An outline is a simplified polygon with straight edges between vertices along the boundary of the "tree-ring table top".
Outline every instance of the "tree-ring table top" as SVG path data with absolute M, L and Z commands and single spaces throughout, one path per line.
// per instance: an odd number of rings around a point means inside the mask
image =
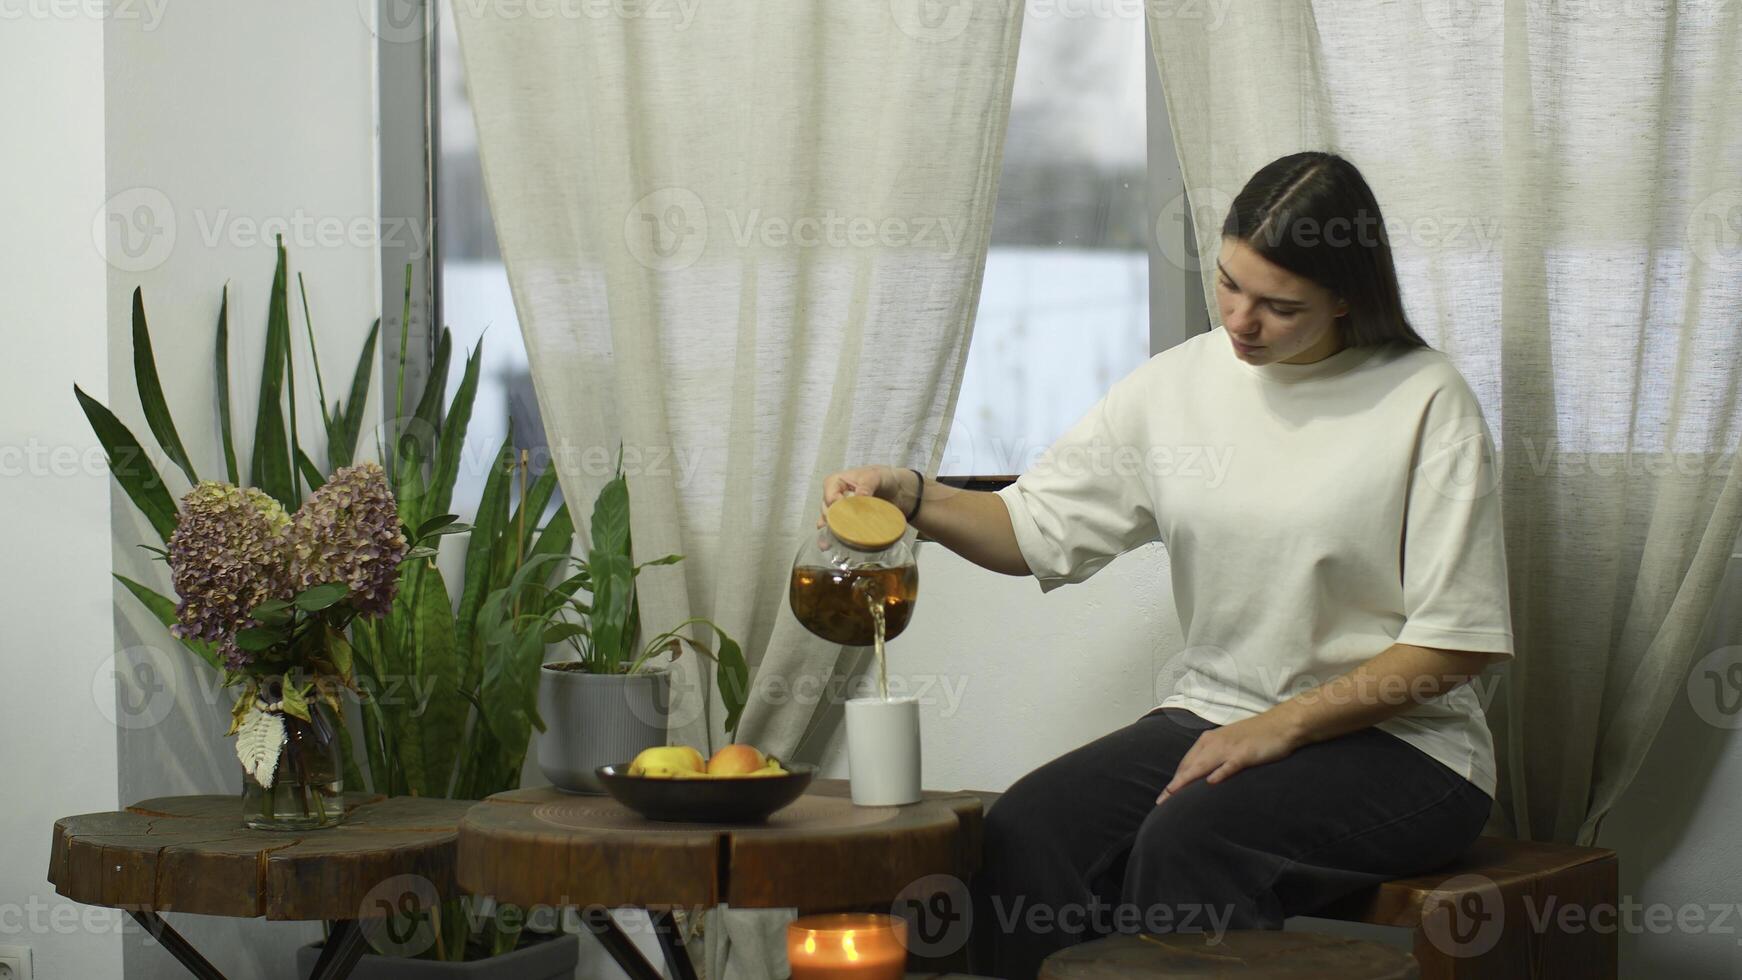
M 439 897 L 458 895 L 454 866 L 458 823 L 474 801 L 345 794 L 346 817 L 337 827 L 299 832 L 258 831 L 243 827 L 241 798 L 235 795 L 182 796 L 146 800 L 124 809 L 62 818 L 54 826 L 48 877 L 58 893 L 79 903 L 141 911 L 180 912 L 287 920 L 369 918 L 371 891 L 404 874 L 426 879 Z
M 798 908 L 806 912 L 855 909 L 888 903 L 918 887 L 930 894 L 944 890 L 950 878 L 963 882 L 980 866 L 982 802 L 974 793 L 927 792 L 919 802 L 905 806 L 859 807 L 852 804 L 846 780 L 814 780 L 805 794 L 761 823 L 725 824 L 650 821 L 607 796 L 570 795 L 548 787 L 499 793 L 472 807 L 460 824 L 458 882 L 467 893 L 514 904 L 662 908 L 710 907 L 722 902 L 741 908 Z

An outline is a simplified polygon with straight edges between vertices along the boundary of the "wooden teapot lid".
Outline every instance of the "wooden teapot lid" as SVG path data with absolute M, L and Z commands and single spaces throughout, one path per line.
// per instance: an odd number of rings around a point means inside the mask
M 907 532 L 908 524 L 900 509 L 888 501 L 869 495 L 848 495 L 840 498 L 825 511 L 825 518 L 831 532 L 843 542 L 852 547 L 864 550 L 879 551 L 895 543 Z

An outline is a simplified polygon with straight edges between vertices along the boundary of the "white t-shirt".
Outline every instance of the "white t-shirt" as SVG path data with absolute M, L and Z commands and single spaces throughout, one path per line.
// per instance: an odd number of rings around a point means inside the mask
M 998 492 L 1009 510 L 1019 547 L 1043 592 L 1086 579 L 1119 554 L 1148 542 L 1162 540 L 1170 556 L 1174 597 L 1186 644 L 1183 673 L 1162 706 L 1185 707 L 1217 725 L 1244 719 L 1354 668 L 1394 644 L 1513 654 L 1500 492 L 1491 438 L 1476 398 L 1451 360 L 1433 349 L 1389 346 L 1348 348 L 1312 364 L 1247 364 L 1219 327 L 1160 353 L 1123 379 L 1017 481 Z M 1493 747 L 1477 691 L 1467 683 L 1378 724 L 1494 795 Z

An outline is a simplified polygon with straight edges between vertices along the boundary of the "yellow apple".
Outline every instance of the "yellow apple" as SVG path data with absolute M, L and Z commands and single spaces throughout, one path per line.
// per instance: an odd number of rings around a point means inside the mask
M 761 751 L 748 744 L 735 743 L 726 746 L 716 752 L 707 764 L 707 773 L 711 776 L 732 776 L 747 775 L 765 767 L 768 761 Z
M 658 746 L 644 750 L 637 755 L 628 768 L 627 775 L 651 778 L 678 778 L 705 772 L 706 764 L 698 750 L 688 746 Z

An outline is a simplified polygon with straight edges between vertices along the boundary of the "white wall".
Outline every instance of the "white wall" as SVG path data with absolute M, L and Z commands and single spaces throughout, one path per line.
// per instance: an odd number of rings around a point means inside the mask
M 232 405 L 237 454 L 245 476 L 251 446 L 268 300 L 274 265 L 273 232 L 283 232 L 293 279 L 291 304 L 300 436 L 314 459 L 325 461 L 296 273 L 305 276 L 330 401 L 346 388 L 366 330 L 379 311 L 373 36 L 354 3 L 278 4 L 255 0 L 186 0 L 164 6 L 159 21 L 112 18 L 107 31 L 107 178 L 109 190 L 131 214 L 144 207 L 156 234 L 134 234 L 135 255 L 118 255 L 108 277 L 109 367 L 115 380 L 112 407 L 144 439 L 146 430 L 131 381 L 130 296 L 141 285 L 169 405 L 199 476 L 223 480 L 212 367 L 214 332 L 222 287 L 229 283 Z M 224 732 L 227 702 L 211 671 L 178 647 L 129 596 L 119 596 L 116 644 L 151 659 L 170 692 L 140 725 L 119 732 L 121 801 L 182 793 L 237 793 L 240 776 Z M 232 978 L 286 976 L 293 947 L 319 934 L 314 926 L 173 915 L 170 921 Z M 116 507 L 114 565 L 167 591 L 165 569 L 135 546 L 154 537 L 124 498 Z M 128 978 L 184 976 L 169 955 L 134 931 L 124 952 Z M 177 496 L 188 483 L 166 466 L 163 474 Z
M 6 202 L 0 232 L 0 438 L 0 515 L 7 517 L 6 560 L 0 575 L 0 677 L 0 840 L 0 944 L 30 946 L 38 977 L 117 977 L 122 954 L 114 916 L 59 900 L 46 880 L 51 825 L 61 815 L 113 809 L 116 804 L 115 698 L 103 666 L 112 651 L 108 479 L 93 437 L 71 393 L 74 380 L 99 399 L 108 392 L 103 263 L 93 243 L 91 225 L 103 202 L 103 24 L 94 18 L 23 16 L 0 22 L 0 178 Z
M 1184 645 L 1173 609 L 1167 553 L 1158 545 L 1145 546 L 1116 560 L 1087 581 L 1043 595 L 1033 579 L 1007 577 L 975 566 L 932 541 L 919 544 L 920 592 L 910 627 L 887 647 L 891 693 L 920 696 L 924 785 L 929 789 L 1004 789 L 1020 776 L 1071 749 L 1129 723 L 1154 706 L 1163 665 Z M 838 727 L 820 759 L 825 776 L 847 777 L 844 731 Z
M 149 443 L 132 384 L 128 297 L 144 284 L 159 366 L 182 436 L 202 474 L 221 475 L 211 377 L 213 331 L 221 286 L 231 281 L 234 404 L 245 414 L 253 404 L 273 252 L 255 233 L 266 219 L 372 219 L 376 212 L 373 137 L 373 38 L 351 3 L 305 12 L 268 3 L 134 4 L 107 20 L 88 15 L 92 5 L 11 5 L 0 33 L 0 68 L 9 97 L 0 106 L 0 177 L 9 187 L 7 220 L 0 238 L 0 325 L 8 350 L 0 366 L 0 511 L 12 516 L 9 560 L 0 583 L 8 627 L 0 637 L 8 681 L 0 690 L 0 744 L 5 745 L 5 850 L 0 852 L 0 942 L 32 945 L 39 977 L 119 976 L 124 954 L 128 977 L 181 976 L 179 966 L 129 925 L 126 942 L 116 937 L 120 916 L 71 906 L 59 913 L 37 905 L 53 898 L 45 879 L 50 823 L 59 815 L 107 809 L 155 794 L 238 789 L 209 672 L 191 662 L 110 578 L 111 567 L 165 588 L 162 569 L 133 545 L 156 540 L 108 477 L 86 422 L 70 394 L 74 381 L 111 407 Z M 329 371 L 348 379 L 361 336 L 378 309 L 376 259 L 370 233 L 306 223 L 287 235 L 293 269 L 306 270 Z M 231 977 L 259 976 L 312 928 L 177 917 L 176 921 Z M 107 218 L 123 222 L 108 228 L 107 266 L 95 234 Z M 304 400 L 303 431 L 318 429 L 318 413 Z M 62 455 L 26 456 L 34 447 L 76 454 L 69 466 Z M 247 452 L 250 428 L 239 424 L 239 450 Z M 178 474 L 169 478 L 173 494 L 187 486 Z

